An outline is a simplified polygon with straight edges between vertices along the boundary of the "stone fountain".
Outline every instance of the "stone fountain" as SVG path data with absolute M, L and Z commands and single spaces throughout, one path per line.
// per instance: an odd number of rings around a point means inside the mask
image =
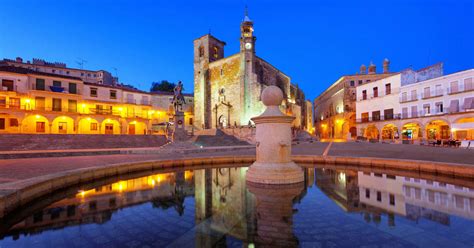
M 304 182 L 304 174 L 302 169 L 291 160 L 291 143 L 292 139 L 291 130 L 291 124 L 295 117 L 285 115 L 280 111 L 279 107 L 283 99 L 283 92 L 276 86 L 268 86 L 263 91 L 261 95 L 262 102 L 266 106 L 266 110 L 259 116 L 251 119 L 256 125 L 256 161 L 252 164 L 247 172 L 246 180 L 253 183 L 266 184 L 289 184 Z

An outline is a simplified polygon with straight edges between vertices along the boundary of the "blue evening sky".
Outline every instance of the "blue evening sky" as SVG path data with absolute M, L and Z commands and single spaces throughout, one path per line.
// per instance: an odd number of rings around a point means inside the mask
M 152 82 L 164 79 L 184 82 L 186 92 L 193 91 L 193 40 L 211 31 L 213 35 L 227 43 L 225 50 L 226 57 L 239 51 L 239 26 L 243 16 L 244 5 L 248 5 L 250 18 L 255 22 L 256 47 L 257 55 L 268 61 L 288 75 L 305 90 L 307 98 L 312 100 L 342 75 L 356 73 L 362 63 L 368 65 L 372 60 L 380 72 L 383 58 L 391 59 L 391 71 L 397 71 L 412 66 L 417 69 L 439 62 L 445 62 L 445 73 L 450 73 L 474 67 L 474 0 L 329 1 L 233 0 L 192 1 L 114 0 L 101 1 L 83 0 L 29 0 L 0 0 L 0 58 L 14 58 L 19 56 L 29 60 L 33 58 L 64 62 L 73 67 L 78 67 L 76 61 L 81 58 L 87 61 L 85 68 L 93 70 L 104 69 L 114 73 L 116 68 L 121 82 L 132 84 L 146 91 Z

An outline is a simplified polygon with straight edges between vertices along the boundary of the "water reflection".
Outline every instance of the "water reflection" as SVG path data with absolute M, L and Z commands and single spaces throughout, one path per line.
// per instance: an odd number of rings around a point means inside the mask
M 395 174 L 328 168 L 304 168 L 305 181 L 300 184 L 285 186 L 262 186 L 246 183 L 245 176 L 247 167 L 219 168 L 158 174 L 127 180 L 122 180 L 102 186 L 81 190 L 67 198 L 53 203 L 43 209 L 33 210 L 34 214 L 13 225 L 7 227 L 7 231 L 0 232 L 0 237 L 6 236 L 13 242 L 31 238 L 46 231 L 60 233 L 68 226 L 82 226 L 89 224 L 115 223 L 119 218 L 117 214 L 122 210 L 126 213 L 140 206 L 150 206 L 150 209 L 141 209 L 138 213 L 142 215 L 139 221 L 135 215 L 127 215 L 125 219 L 131 223 L 138 223 L 137 232 L 143 231 L 139 223 L 160 216 L 172 223 L 181 223 L 174 226 L 163 226 L 162 222 L 150 221 L 155 225 L 170 232 L 160 237 L 160 230 L 147 227 L 148 236 L 141 241 L 143 245 L 157 244 L 164 245 L 181 245 L 201 247 L 242 245 L 293 247 L 308 239 L 316 239 L 316 235 L 306 237 L 302 235 L 309 227 L 325 233 L 326 229 L 319 227 L 317 222 L 322 221 L 309 215 L 331 214 L 335 216 L 341 216 L 334 208 L 342 210 L 344 219 L 351 214 L 367 225 L 383 223 L 382 219 L 386 217 L 386 225 L 391 228 L 397 227 L 397 222 L 408 222 L 414 225 L 423 220 L 427 220 L 436 225 L 451 227 L 453 216 L 474 220 L 474 190 L 470 187 L 459 186 L 437 180 L 413 178 L 399 174 Z M 304 207 L 306 201 L 315 206 L 323 202 L 322 195 L 330 200 L 330 205 L 321 205 L 319 212 L 307 212 Z M 312 220 L 312 224 L 303 231 L 295 218 L 296 214 Z M 332 233 L 340 233 L 339 224 L 335 224 L 326 231 Z M 80 243 L 81 245 L 100 246 L 94 243 Z M 136 241 L 139 237 L 131 235 L 128 239 Z M 323 192 L 321 197 L 313 192 Z M 120 220 L 125 226 L 129 223 Z M 112 228 L 103 225 L 102 229 Z M 311 202 L 315 197 L 319 198 Z

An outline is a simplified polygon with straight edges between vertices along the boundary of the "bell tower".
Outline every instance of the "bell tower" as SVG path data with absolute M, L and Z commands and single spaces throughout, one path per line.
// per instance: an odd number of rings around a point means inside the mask
M 248 11 L 246 6 L 245 11 L 245 13 L 243 21 L 242 21 L 240 29 L 241 29 L 240 47 L 240 51 L 243 52 L 248 52 L 255 53 L 255 44 L 256 38 L 253 34 L 254 30 L 253 26 L 253 22 L 248 16 Z
M 240 48 L 241 70 L 241 90 L 240 94 L 241 98 L 240 125 L 247 125 L 251 117 L 252 99 L 252 86 L 255 82 L 254 70 L 255 62 L 255 44 L 256 38 L 253 33 L 254 31 L 253 25 L 253 21 L 248 17 L 248 11 L 246 6 L 245 9 L 244 18 L 240 26 L 241 35 L 240 40 Z

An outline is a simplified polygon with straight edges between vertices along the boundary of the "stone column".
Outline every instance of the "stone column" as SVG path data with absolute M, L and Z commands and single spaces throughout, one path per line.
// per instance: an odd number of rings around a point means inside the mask
M 263 102 L 267 107 L 263 114 L 257 117 L 251 119 L 256 125 L 256 161 L 250 167 L 247 173 L 247 180 L 254 183 L 273 184 L 288 184 L 302 182 L 304 179 L 304 174 L 301 168 L 291 161 L 291 145 L 292 139 L 291 124 L 295 117 L 285 115 L 280 111 L 279 106 L 283 99 L 283 92 L 276 86 L 268 86 L 262 93 L 261 97 Z

